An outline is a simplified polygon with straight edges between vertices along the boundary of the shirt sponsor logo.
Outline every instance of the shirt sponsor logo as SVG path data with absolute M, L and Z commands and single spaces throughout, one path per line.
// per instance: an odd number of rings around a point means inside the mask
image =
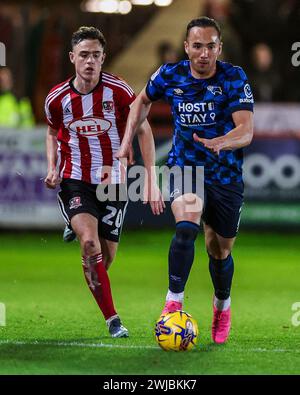
M 103 118 L 97 117 L 84 117 L 71 121 L 68 126 L 70 130 L 79 134 L 86 137 L 94 136 L 98 136 L 102 134 L 107 132 L 111 127 L 111 122 Z
M 207 90 L 208 90 L 214 95 L 222 95 L 222 88 L 219 86 L 213 86 L 209 85 L 208 87 L 207 85 Z
M 247 98 L 251 98 L 252 100 L 253 96 L 250 85 L 248 83 L 246 84 L 245 84 L 244 88 L 244 92 Z
M 81 197 L 75 197 L 73 198 L 69 201 L 69 205 L 70 209 L 76 209 L 81 206 L 82 206 L 81 199 Z
M 215 124 L 215 120 L 216 114 L 214 111 L 215 107 L 213 102 L 197 102 L 193 103 L 189 102 L 182 103 L 178 103 L 177 108 L 178 106 L 179 120 L 182 126 L 205 126 Z
M 252 99 L 246 98 L 243 99 L 239 99 L 239 102 L 242 103 L 254 103 L 253 97 Z
M 246 98 L 240 98 L 239 101 L 241 103 L 254 103 L 253 95 L 251 89 L 250 85 L 247 82 L 244 87 L 244 91 Z

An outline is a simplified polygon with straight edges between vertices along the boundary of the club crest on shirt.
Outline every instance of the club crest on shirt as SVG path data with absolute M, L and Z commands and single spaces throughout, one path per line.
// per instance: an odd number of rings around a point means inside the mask
M 75 197 L 71 199 L 70 198 L 69 204 L 69 208 L 72 209 L 76 209 L 81 206 L 82 206 L 81 199 L 81 197 L 77 196 L 79 197 Z
M 207 90 L 208 90 L 214 95 L 222 95 L 222 88 L 219 86 L 213 86 L 209 85 L 208 87 L 207 85 Z
M 112 101 L 104 101 L 102 104 L 103 110 L 109 112 L 113 112 L 114 110 L 114 102 Z

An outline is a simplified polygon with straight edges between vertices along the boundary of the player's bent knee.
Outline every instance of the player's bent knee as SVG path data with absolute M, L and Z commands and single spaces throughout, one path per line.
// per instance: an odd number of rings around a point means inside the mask
M 208 254 L 214 259 L 219 260 L 223 260 L 227 258 L 231 253 L 231 249 L 217 250 L 218 251 L 207 249 Z
M 96 245 L 95 241 L 91 238 L 87 238 L 89 239 L 83 239 L 81 240 L 81 244 L 84 255 L 85 256 L 89 256 L 94 255 L 97 251 Z
M 192 222 L 186 221 L 181 221 L 176 224 L 176 240 L 179 244 L 184 245 L 189 245 L 195 242 L 196 239 L 199 232 L 200 226 Z

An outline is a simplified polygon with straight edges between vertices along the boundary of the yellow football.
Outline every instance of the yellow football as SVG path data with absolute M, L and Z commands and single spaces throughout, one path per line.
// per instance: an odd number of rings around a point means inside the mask
M 186 312 L 178 310 L 174 312 L 163 315 L 157 320 L 155 328 L 155 337 L 157 342 L 162 349 L 166 351 L 172 350 L 175 351 L 185 351 L 190 350 L 196 345 L 198 336 L 198 327 L 197 322 L 193 319 L 191 315 Z

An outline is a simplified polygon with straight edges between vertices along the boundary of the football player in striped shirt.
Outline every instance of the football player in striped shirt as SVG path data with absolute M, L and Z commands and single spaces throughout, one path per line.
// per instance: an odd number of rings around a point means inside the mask
M 242 175 L 243 147 L 251 143 L 253 132 L 253 95 L 245 73 L 241 67 L 217 60 L 222 48 L 220 27 L 215 20 L 205 17 L 192 20 L 188 25 L 184 45 L 188 59 L 172 64 L 164 64 L 153 75 L 131 107 L 125 134 L 118 157 L 127 156 L 130 143 L 137 128 L 146 117 L 153 101 L 163 98 L 171 105 L 174 122 L 173 144 L 166 164 L 171 168 L 176 166 L 184 170 L 192 168 L 192 181 L 189 189 L 175 187 L 174 181 L 170 181 L 170 195 L 171 207 L 176 223 L 176 232 L 170 246 L 169 255 L 169 288 L 163 313 L 182 309 L 185 287 L 194 258 L 194 244 L 200 229 L 200 221 L 202 217 L 204 225 L 205 242 L 209 260 L 209 270 L 214 288 L 213 307 L 212 340 L 217 343 L 224 343 L 228 338 L 231 324 L 230 293 L 234 267 L 231 253 L 238 230 L 241 209 L 243 201 L 243 184 Z M 197 195 L 197 171 L 203 167 L 203 194 Z M 192 210 L 190 204 L 193 199 L 195 203 Z
M 75 75 L 51 89 L 45 101 L 45 109 L 48 126 L 46 143 L 47 149 L 48 172 L 45 181 L 47 187 L 54 188 L 60 184 L 61 189 L 58 194 L 59 207 L 67 224 L 76 235 L 80 243 L 84 275 L 87 283 L 106 321 L 110 333 L 113 338 L 128 337 L 128 330 L 123 326 L 114 306 L 109 278 L 107 272 L 115 256 L 117 249 L 127 204 L 123 191 L 124 183 L 120 162 L 115 156 L 123 137 L 127 118 L 131 104 L 135 98 L 134 92 L 128 84 L 121 79 L 101 70 L 105 57 L 106 40 L 101 32 L 94 27 L 82 27 L 72 35 L 70 59 L 75 68 Z M 138 136 L 141 151 L 146 167 L 150 167 L 154 160 L 155 152 L 153 137 L 149 125 L 146 120 L 139 129 Z M 106 201 L 99 199 L 99 186 L 106 184 L 115 185 L 117 197 Z M 163 209 L 164 203 L 161 199 L 155 202 L 150 202 L 153 213 L 158 215 Z M 134 159 L 130 155 L 130 163 Z

